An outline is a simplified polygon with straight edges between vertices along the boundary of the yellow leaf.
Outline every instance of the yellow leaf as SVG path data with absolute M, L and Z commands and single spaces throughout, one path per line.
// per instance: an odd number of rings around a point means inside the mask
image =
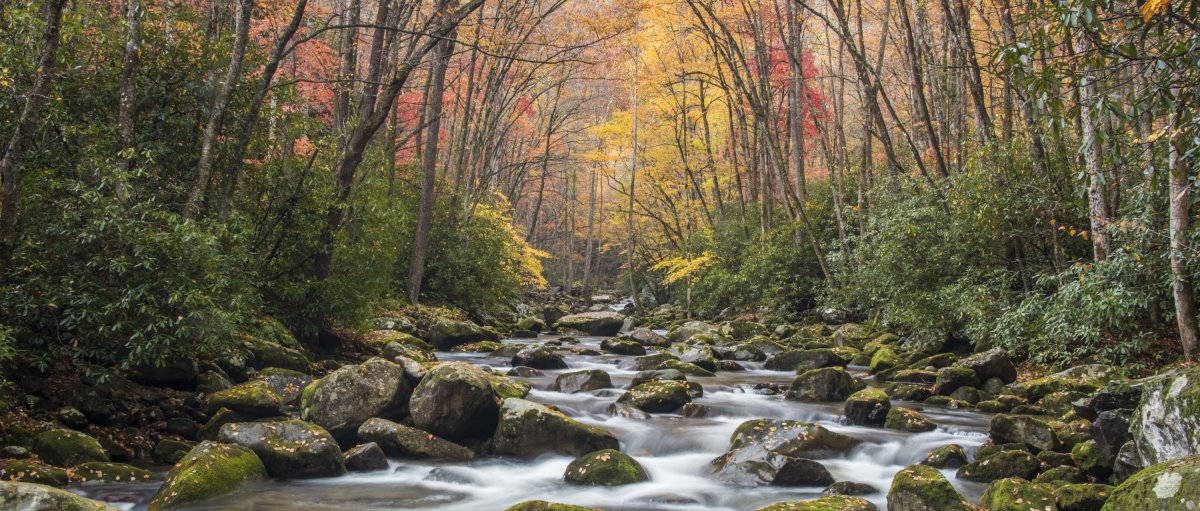
M 1169 5 L 1169 0 L 1148 0 L 1140 9 L 1144 21 L 1148 21 L 1155 16 L 1164 13 L 1167 9 Z

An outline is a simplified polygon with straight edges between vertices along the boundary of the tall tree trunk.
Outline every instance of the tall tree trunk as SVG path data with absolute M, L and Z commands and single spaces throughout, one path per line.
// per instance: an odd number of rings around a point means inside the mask
M 347 26 L 341 29 L 341 36 L 338 47 L 340 62 L 335 88 L 333 109 L 334 125 L 339 136 L 344 136 L 351 109 L 351 97 L 357 65 L 358 28 L 361 12 L 361 0 L 346 0 L 342 21 Z
M 126 170 L 132 169 L 137 157 L 132 153 L 135 149 L 134 125 L 136 90 L 140 46 L 141 0 L 127 0 L 125 4 L 125 14 L 127 34 L 123 57 L 118 119 L 119 135 L 119 151 L 126 153 L 125 162 Z M 122 198 L 127 195 L 126 186 L 123 179 L 119 179 L 115 184 L 117 196 Z
M 641 314 L 643 310 L 635 275 L 634 256 L 636 241 L 634 226 L 634 216 L 636 181 L 638 158 L 638 92 L 637 87 L 639 66 L 638 59 L 640 54 L 636 45 L 633 49 L 633 70 L 630 83 L 632 116 L 632 132 L 629 189 L 628 191 L 627 238 L 626 262 L 628 267 L 628 281 L 636 313 Z M 635 36 L 637 30 L 635 21 Z
M 1098 137 L 1098 127 L 1094 109 L 1098 96 L 1095 72 L 1091 64 L 1085 61 L 1082 76 L 1079 84 L 1080 122 L 1085 170 L 1089 179 L 1088 186 L 1089 211 L 1094 260 L 1098 262 L 1105 260 L 1111 252 L 1111 236 L 1108 230 L 1111 213 L 1105 188 L 1106 181 Z M 1079 53 L 1086 60 L 1091 49 L 1091 40 L 1081 33 L 1079 41 Z
M 598 162 L 592 163 L 589 181 L 589 200 L 587 226 L 586 245 L 584 260 L 582 288 L 581 292 L 585 305 L 591 306 L 591 281 L 593 261 L 593 255 L 595 248 L 595 240 L 594 235 L 596 204 Z M 603 141 L 598 136 L 597 143 L 597 153 L 603 153 Z
M 1190 361 L 1195 361 L 1197 357 L 1197 345 L 1200 338 L 1197 327 L 1194 297 L 1187 269 L 1187 258 L 1184 253 L 1187 234 L 1190 221 L 1190 197 L 1189 166 L 1183 154 L 1187 149 L 1188 140 L 1184 140 L 1185 128 L 1179 124 L 1184 116 L 1183 107 L 1187 103 L 1179 98 L 1179 88 L 1174 91 L 1178 106 L 1171 123 L 1176 134 L 1171 137 L 1169 161 L 1169 185 L 1170 193 L 1169 210 L 1170 264 L 1173 280 L 1173 291 L 1177 324 L 1185 358 Z
M 238 80 L 247 45 L 253 4 L 253 0 L 239 0 L 235 26 L 235 38 L 230 59 L 223 82 L 212 104 L 202 141 L 201 151 L 195 177 L 189 192 L 187 201 L 183 209 L 183 218 L 188 219 L 195 218 L 199 213 L 208 185 L 217 138 L 221 130 L 223 119 Z
M 24 174 L 23 164 L 37 127 L 49 92 L 56 67 L 63 13 L 66 0 L 47 0 L 44 5 L 44 24 L 38 64 L 32 87 L 27 95 L 20 116 L 0 158 L 0 281 L 2 281 L 10 263 L 15 243 L 16 221 L 19 210 Z

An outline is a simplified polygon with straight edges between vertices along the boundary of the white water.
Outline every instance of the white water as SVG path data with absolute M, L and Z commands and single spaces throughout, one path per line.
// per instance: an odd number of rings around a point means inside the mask
M 749 511 L 782 500 L 807 500 L 819 497 L 823 488 L 732 487 L 706 478 L 708 463 L 727 450 L 731 433 L 746 419 L 777 418 L 817 422 L 830 429 L 865 440 L 864 444 L 843 458 L 820 460 L 836 479 L 867 483 L 880 491 L 864 497 L 886 510 L 886 492 L 894 473 L 923 459 L 934 448 L 957 443 L 971 451 L 985 441 L 988 416 L 974 412 L 929 408 L 921 410 L 941 426 L 933 432 L 915 434 L 840 424 L 841 403 L 817 404 L 783 400 L 782 396 L 761 394 L 751 388 L 756 383 L 790 383 L 793 373 L 761 370 L 761 364 L 747 363 L 748 372 L 721 372 L 714 378 L 688 378 L 704 385 L 704 396 L 695 401 L 710 408 L 705 419 L 658 414 L 647 421 L 612 417 L 605 410 L 624 390 L 612 389 L 571 395 L 547 390 L 557 374 L 582 369 L 600 368 L 610 373 L 615 387 L 626 388 L 636 372 L 617 368 L 616 364 L 627 357 L 607 355 L 591 357 L 565 355 L 571 369 L 546 372 L 544 376 L 526 379 L 536 388 L 527 399 L 554 405 L 580 421 L 606 428 L 620 440 L 622 450 L 640 460 L 651 477 L 649 482 L 613 488 L 576 487 L 564 484 L 561 478 L 571 458 L 550 455 L 531 461 L 485 458 L 466 464 L 393 460 L 388 470 L 329 479 L 269 482 L 186 509 L 190 510 L 233 511 L 374 511 L 420 509 L 455 511 L 499 511 L 524 500 L 539 499 L 617 511 L 702 510 Z M 74 489 L 91 497 L 117 499 L 125 509 L 141 511 L 156 489 L 156 484 L 85 486 Z M 478 354 L 439 353 L 441 360 L 461 360 L 506 371 L 510 362 Z M 957 481 L 949 470 L 945 474 L 969 499 L 977 498 L 984 486 Z M 598 349 L 600 338 L 582 338 L 579 346 Z

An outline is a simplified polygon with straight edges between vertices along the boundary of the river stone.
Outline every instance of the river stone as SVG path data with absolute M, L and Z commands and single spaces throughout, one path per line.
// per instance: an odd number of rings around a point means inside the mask
M 678 360 L 696 365 L 710 371 L 716 371 L 716 366 L 717 358 L 714 351 L 709 346 L 674 344 L 668 349 L 667 353 L 676 356 Z
M 890 398 L 896 400 L 918 402 L 922 402 L 933 395 L 928 387 L 910 384 L 891 384 L 887 389 Z
M 373 418 L 365 422 L 358 430 L 358 437 L 365 441 L 377 443 L 386 455 L 400 458 L 419 459 L 427 458 L 451 461 L 470 461 L 476 456 L 471 450 L 423 431 L 383 419 Z
M 960 360 L 953 365 L 957 367 L 969 368 L 975 372 L 978 381 L 984 382 L 993 377 L 998 378 L 1005 384 L 1015 382 L 1017 375 L 1016 368 L 1007 352 L 1002 348 L 997 347 L 983 352 L 974 354 Z
M 514 366 L 525 366 L 537 369 L 564 369 L 568 367 L 562 356 L 556 353 L 552 349 L 542 346 L 530 346 L 520 350 L 512 359 L 511 364 Z
M 491 385 L 488 374 L 481 369 L 464 362 L 443 363 L 431 370 L 413 392 L 410 407 L 414 426 L 437 436 L 453 441 L 469 438 L 482 438 L 490 436 L 495 430 L 500 407 L 500 399 Z
M 714 348 L 720 359 L 734 361 L 765 361 L 767 357 L 766 353 L 756 345 L 748 343 L 744 343 L 733 346 L 721 347 Z
M 337 443 L 327 431 L 313 424 L 297 420 L 272 422 L 251 422 L 226 424 L 221 429 L 218 442 L 241 445 L 253 451 L 263 463 L 271 477 L 296 479 L 340 476 L 346 472 L 341 451 Z
M 505 511 L 601 511 L 599 509 L 565 504 L 555 503 L 537 500 L 526 501 L 507 508 Z
M 764 369 L 780 371 L 799 371 L 826 367 L 845 366 L 847 361 L 841 359 L 829 348 L 802 350 L 789 350 L 778 353 L 768 358 L 764 364 Z
M 1143 467 L 1180 457 L 1200 453 L 1200 367 L 1192 367 L 1148 379 L 1144 382 L 1141 400 L 1132 418 L 1131 429 L 1137 463 Z
M 964 449 L 960 446 L 956 444 L 952 444 L 940 447 L 931 452 L 920 464 L 941 469 L 957 468 L 967 464 L 968 459 Z
M 799 502 L 795 501 L 778 502 L 758 509 L 755 511 L 879 511 L 875 505 L 863 499 L 850 496 L 825 496 L 816 500 Z
M 567 329 L 580 331 L 593 336 L 614 336 L 619 332 L 625 321 L 625 317 L 619 313 L 608 311 L 599 311 L 568 315 L 560 318 L 553 326 L 557 329 Z
M 832 496 L 854 496 L 874 494 L 880 490 L 868 484 L 851 481 L 838 481 L 825 488 L 822 492 L 823 495 Z
M 708 377 L 716 376 L 714 372 L 697 365 L 679 360 L 667 360 L 658 366 L 657 370 L 675 370 L 687 376 Z
M 989 434 L 996 443 L 1021 443 L 1029 447 L 1035 452 L 1043 450 L 1057 450 L 1061 444 L 1052 424 L 1045 420 L 1031 416 L 998 414 L 992 418 L 989 428 Z
M 178 463 L 168 473 L 165 481 L 149 504 L 147 511 L 161 511 L 197 502 L 235 490 L 245 484 L 262 481 L 269 477 L 266 468 L 254 451 L 242 446 L 205 441 L 195 447 Z
M 670 345 L 670 340 L 666 337 L 655 332 L 647 328 L 636 328 L 627 335 L 632 340 L 645 346 L 656 347 L 665 347 Z
M 848 398 L 844 405 L 844 414 L 850 424 L 857 425 L 880 426 L 884 425 L 886 417 L 891 408 L 890 400 L 885 392 L 878 388 L 866 388 L 855 393 Z
M 1103 484 L 1069 484 L 1058 487 L 1054 492 L 1058 511 L 1100 511 L 1111 494 L 1114 487 Z
M 284 403 L 284 398 L 276 391 L 270 383 L 264 380 L 255 380 L 207 395 L 206 406 L 210 414 L 222 408 L 226 408 L 250 418 L 268 417 L 279 414 L 280 409 Z
M 526 378 L 539 377 L 545 374 L 541 371 L 534 368 L 523 366 L 515 366 L 507 372 L 507 376 L 512 376 Z
M 776 419 L 753 419 L 742 422 L 731 436 L 731 449 L 754 448 L 773 451 L 792 456 L 800 456 L 813 459 L 820 459 L 841 456 L 861 444 L 860 440 L 838 433 L 833 432 L 817 424 L 792 420 Z
M 38 455 L 44 462 L 61 467 L 68 467 L 87 462 L 97 461 L 104 462 L 109 461 L 109 456 L 95 438 L 81 432 L 65 429 L 52 429 L 37 434 L 34 438 L 32 446 L 32 452 Z
M 586 392 L 602 389 L 612 388 L 613 386 L 611 379 L 608 373 L 599 369 L 590 369 L 560 374 L 556 377 L 553 388 L 558 391 L 567 393 Z
M 320 426 L 336 436 L 351 434 L 364 422 L 371 417 L 398 417 L 403 415 L 410 396 L 413 392 L 402 366 L 380 358 L 373 358 L 359 365 L 347 365 L 312 383 L 302 392 L 301 405 L 303 418 Z
M 1194 511 L 1200 507 L 1200 455 L 1190 455 L 1155 464 L 1135 474 L 1117 487 L 1111 494 L 1103 509 L 1107 511 L 1149 510 L 1162 511 Z
M 987 482 L 1010 477 L 1016 477 L 1029 480 L 1036 476 L 1040 467 L 1039 461 L 1031 454 L 1025 451 L 1017 450 L 999 452 L 989 457 L 979 459 L 960 468 L 956 473 L 956 477 L 972 481 Z
M 1042 472 L 1035 477 L 1033 482 L 1049 484 L 1056 487 L 1065 484 L 1079 484 L 1088 482 L 1088 479 L 1080 469 L 1072 466 L 1060 465 L 1048 469 Z
M 681 325 L 670 330 L 667 337 L 673 342 L 683 342 L 698 334 L 715 334 L 719 331 L 717 327 L 708 323 L 701 321 L 689 321 Z
M 39 484 L 20 482 L 0 481 L 0 509 L 5 509 L 17 511 L 117 511 L 117 508 L 79 496 L 70 492 Z
M 581 456 L 570 463 L 564 474 L 564 479 L 568 484 L 594 486 L 616 486 L 648 481 L 649 477 L 643 467 L 633 458 L 617 450 L 611 449 L 606 449 Z
M 887 511 L 972 511 L 973 506 L 964 499 L 953 486 L 937 469 L 922 465 L 913 465 L 902 470 L 894 476 L 887 497 Z
M 428 330 L 426 338 L 438 350 L 447 351 L 454 347 L 459 345 L 483 341 L 499 341 L 499 336 L 493 331 L 481 327 L 473 323 L 440 318 L 434 321 Z
M 980 499 L 980 506 L 990 511 L 1011 511 L 1054 510 L 1056 506 L 1056 499 L 1053 493 L 1053 486 L 1032 482 L 1016 477 L 1001 479 L 991 482 Z
M 11 459 L 0 462 L 0 480 L 31 483 L 53 486 L 67 486 L 70 477 L 66 470 L 32 460 L 24 459 Z
M 1106 477 L 1112 473 L 1112 468 L 1116 452 L 1110 455 L 1106 453 L 1097 444 L 1094 440 L 1089 440 L 1078 444 L 1073 447 L 1070 455 L 1073 462 L 1077 467 L 1087 474 L 1099 478 Z
M 665 380 L 686 381 L 686 376 L 681 371 L 674 369 L 657 369 L 648 371 L 642 371 L 635 374 L 629 388 L 633 388 L 643 383 L 659 380 Z
M 900 407 L 892 407 L 888 412 L 885 420 L 884 427 L 896 430 L 910 432 L 926 432 L 935 430 L 938 426 L 922 414 L 910 408 Z
M 935 395 L 941 395 L 948 396 L 960 387 L 976 386 L 981 383 L 972 369 L 961 367 L 946 367 L 939 370 L 932 390 Z
M 493 440 L 493 449 L 496 454 L 513 456 L 521 458 L 531 458 L 548 453 L 576 456 L 605 449 L 618 449 L 618 440 L 609 432 L 599 427 L 583 424 L 550 407 L 522 399 L 505 399 L 500 411 L 500 418 Z
M 860 380 L 852 376 L 842 368 L 837 367 L 810 370 L 802 373 L 795 378 L 785 397 L 789 399 L 810 402 L 825 402 L 840 401 L 848 397 L 855 392 L 864 388 L 865 384 Z
M 638 420 L 643 420 L 650 419 L 651 415 L 648 413 L 632 406 L 625 404 L 613 402 L 607 409 L 608 414 L 617 417 Z
M 655 380 L 642 383 L 631 389 L 618 398 L 617 403 L 626 404 L 650 413 L 673 413 L 685 404 L 692 401 L 687 384 L 676 380 Z
M 95 481 L 113 483 L 123 483 L 144 482 L 150 480 L 153 476 L 153 472 L 127 464 L 106 462 L 88 462 L 75 467 L 73 473 L 73 480 L 83 482 Z
M 664 362 L 670 360 L 678 360 L 678 357 L 667 353 L 658 353 L 635 357 L 630 360 L 623 361 L 618 364 L 619 368 L 639 371 L 645 371 L 655 369 Z
M 388 469 L 389 465 L 386 456 L 381 447 L 376 442 L 369 442 L 354 447 L 348 450 L 344 454 L 344 463 L 348 471 L 353 472 L 364 472 Z
M 766 449 L 749 447 L 738 449 L 734 449 L 712 461 L 712 478 L 725 483 L 742 486 L 826 486 L 834 482 L 834 478 L 825 467 L 818 462 L 807 458 L 791 456 Z
M 880 347 L 871 357 L 869 364 L 869 370 L 871 374 L 875 374 L 901 366 L 902 362 L 896 352 L 889 347 Z

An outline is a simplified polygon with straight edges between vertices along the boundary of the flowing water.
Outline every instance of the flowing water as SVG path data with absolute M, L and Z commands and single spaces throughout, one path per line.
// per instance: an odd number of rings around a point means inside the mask
M 842 425 L 840 421 L 842 403 L 800 403 L 754 389 L 760 383 L 789 384 L 795 373 L 764 370 L 761 363 L 742 362 L 747 372 L 720 372 L 714 378 L 689 377 L 704 386 L 704 396 L 694 401 L 710 409 L 703 419 L 659 414 L 646 421 L 609 416 L 607 409 L 630 383 L 636 371 L 623 369 L 617 364 L 632 357 L 614 355 L 584 356 L 563 353 L 570 369 L 546 371 L 544 376 L 524 379 L 535 387 L 527 399 L 556 406 L 579 421 L 606 428 L 620 440 L 622 450 L 641 462 L 652 479 L 648 482 L 613 488 L 567 486 L 561 479 L 571 457 L 546 456 L 530 461 L 485 458 L 465 464 L 422 461 L 393 461 L 389 470 L 316 480 L 266 482 L 188 509 L 220 511 L 374 511 L 416 509 L 456 511 L 499 511 L 521 501 L 536 499 L 600 508 L 611 511 L 704 510 L 749 511 L 781 500 L 809 500 L 819 497 L 823 488 L 733 487 L 706 478 L 708 463 L 728 449 L 732 432 L 746 419 L 774 418 L 810 421 L 866 441 L 843 458 L 820 460 L 839 481 L 848 480 L 869 484 L 880 491 L 863 497 L 885 510 L 886 491 L 895 472 L 920 461 L 933 449 L 950 444 L 961 444 L 970 453 L 986 440 L 987 414 L 905 404 L 919 409 L 940 426 L 936 431 L 912 434 L 883 429 Z M 158 486 L 149 484 L 84 486 L 72 488 L 91 497 L 118 501 L 124 509 L 142 511 Z M 572 395 L 548 390 L 559 373 L 592 368 L 607 370 L 616 388 Z M 482 354 L 438 353 L 443 361 L 463 361 L 507 372 L 510 361 Z M 951 470 L 945 473 L 967 498 L 975 500 L 985 486 L 956 480 Z M 598 349 L 601 337 L 581 337 L 580 347 Z

